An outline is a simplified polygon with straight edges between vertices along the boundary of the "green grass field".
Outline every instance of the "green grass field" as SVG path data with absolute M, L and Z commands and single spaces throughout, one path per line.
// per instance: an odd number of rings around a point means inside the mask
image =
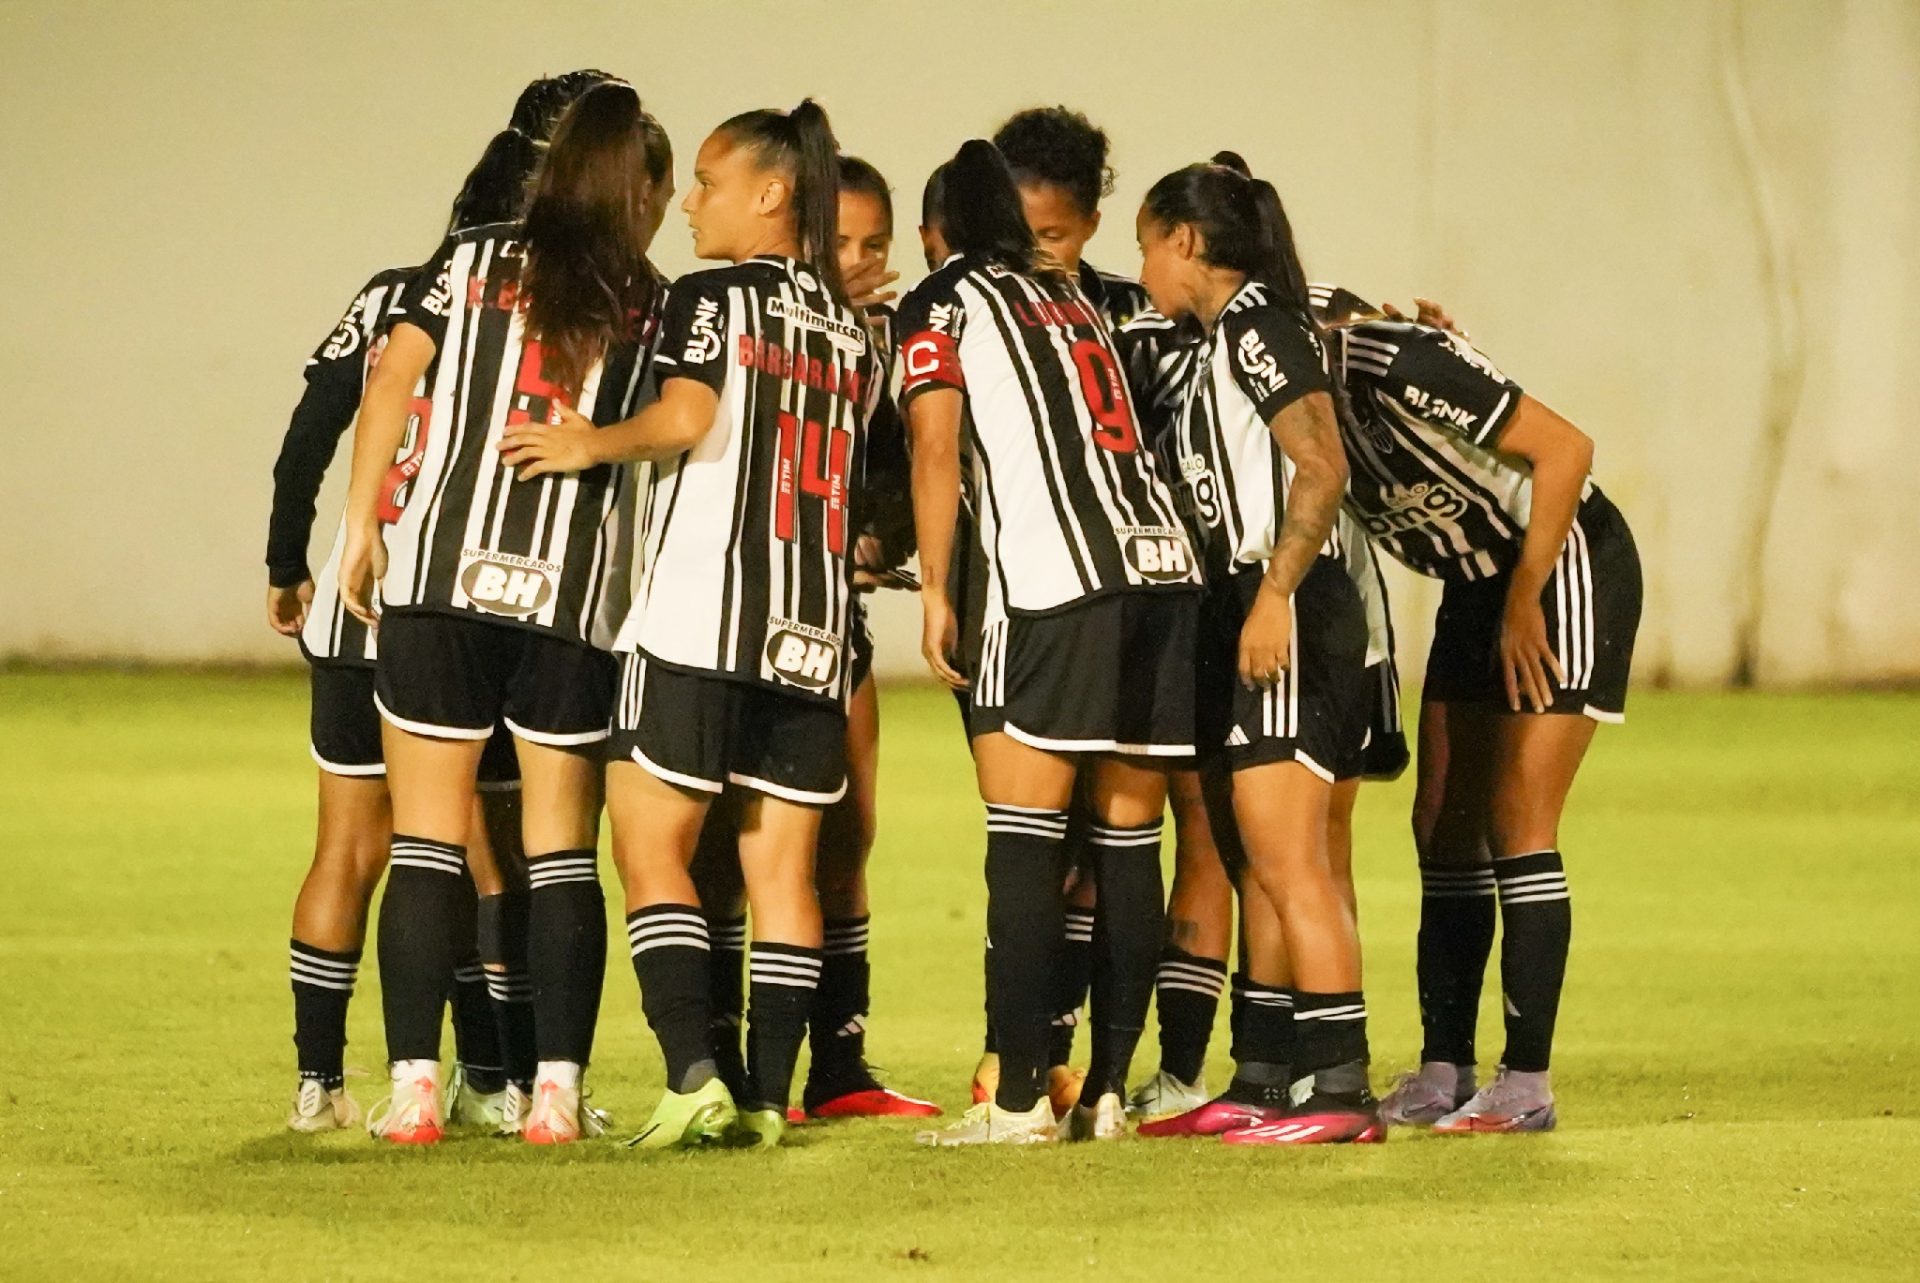
M 305 685 L 296 676 L 0 675 L 0 986 L 0 1275 L 7 1278 L 288 1279 L 907 1278 L 1173 1279 L 1466 1277 L 1914 1278 L 1920 1267 L 1920 697 L 1641 695 L 1629 727 L 1601 733 L 1564 836 L 1576 899 L 1575 952 L 1556 1065 L 1563 1129 L 1550 1137 L 1451 1139 L 1399 1133 L 1383 1148 L 1247 1153 L 1209 1143 L 1141 1142 L 1017 1152 L 922 1152 L 899 1125 L 856 1123 L 800 1128 L 784 1152 L 647 1156 L 604 1142 L 548 1153 L 510 1142 L 458 1138 L 430 1152 L 391 1152 L 356 1134 L 300 1139 L 280 1129 L 292 1080 L 285 924 L 310 845 L 313 771 L 304 753 Z M 960 1106 L 979 1036 L 980 815 L 949 703 L 935 691 L 905 688 L 885 695 L 882 835 L 874 863 L 875 1055 L 902 1088 Z M 1418 1052 L 1410 953 L 1417 898 L 1402 784 L 1363 792 L 1357 855 L 1377 1071 L 1382 1079 Z M 595 1094 L 630 1131 L 650 1107 L 660 1076 L 624 958 L 610 967 Z M 371 1104 L 382 1073 L 376 980 L 369 964 L 353 1011 L 350 1089 Z M 1497 1018 L 1489 1001 L 1482 1048 L 1498 1052 Z

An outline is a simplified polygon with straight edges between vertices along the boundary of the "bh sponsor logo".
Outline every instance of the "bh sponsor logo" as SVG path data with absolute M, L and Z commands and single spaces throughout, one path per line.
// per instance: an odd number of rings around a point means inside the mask
M 523 619 L 537 613 L 553 600 L 559 566 L 505 554 L 470 551 L 458 577 L 459 589 L 475 607 L 485 612 Z
M 780 680 L 807 690 L 824 691 L 834 684 L 840 672 L 841 646 L 839 639 L 824 630 L 795 621 L 775 618 L 771 621 L 764 661 L 774 676 Z
M 1143 579 L 1158 583 L 1182 582 L 1190 578 L 1193 565 L 1192 555 L 1181 532 L 1169 527 L 1116 527 L 1116 534 L 1122 543 L 1129 564 Z

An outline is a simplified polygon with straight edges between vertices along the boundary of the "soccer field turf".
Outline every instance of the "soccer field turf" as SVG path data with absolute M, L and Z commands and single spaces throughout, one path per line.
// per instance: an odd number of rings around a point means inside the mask
M 304 752 L 305 684 L 298 677 L 0 674 L 0 842 L 9 875 L 0 903 L 0 1277 L 173 1279 L 914 1278 L 1171 1279 L 1465 1277 L 1913 1277 L 1920 1269 L 1920 1122 L 1916 1121 L 1920 954 L 1920 697 L 1637 695 L 1631 724 L 1600 733 L 1563 834 L 1576 901 L 1574 953 L 1556 1060 L 1563 1128 L 1553 1136 L 1450 1139 L 1398 1131 L 1383 1147 L 1242 1152 L 1208 1142 L 1143 1142 L 1012 1151 L 923 1152 L 900 1125 L 868 1122 L 800 1127 L 782 1152 L 645 1155 L 602 1141 L 555 1153 L 495 1139 L 454 1139 L 429 1152 L 386 1150 L 359 1133 L 302 1139 L 281 1130 L 293 1076 L 284 946 L 290 906 L 311 846 L 313 770 Z M 981 819 L 950 701 L 937 691 L 904 687 L 884 694 L 881 836 L 873 867 L 875 994 L 869 1046 L 898 1087 L 961 1107 L 980 1029 Z M 1418 1052 L 1410 950 L 1419 894 L 1404 820 L 1409 783 L 1363 789 L 1356 850 L 1378 1082 Z M 612 960 L 593 1083 L 624 1137 L 643 1119 L 661 1079 L 629 967 Z M 383 1072 L 372 950 L 351 1016 L 350 1090 L 371 1105 Z M 1481 1028 L 1483 1054 L 1498 1054 L 1495 974 Z M 1225 1081 L 1221 1031 L 1209 1075 Z M 1135 1074 L 1151 1068 L 1151 1029 Z

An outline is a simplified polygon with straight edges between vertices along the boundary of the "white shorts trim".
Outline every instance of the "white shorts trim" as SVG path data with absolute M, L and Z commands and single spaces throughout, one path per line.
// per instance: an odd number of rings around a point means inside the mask
M 1045 738 L 1022 730 L 1010 722 L 1005 722 L 1001 729 L 1016 741 L 1041 749 L 1060 752 L 1104 752 L 1143 756 L 1165 756 L 1170 757 L 1193 756 L 1196 751 L 1193 745 L 1166 745 L 1128 744 L 1109 739 L 1085 740 L 1064 740 Z
M 1309 755 L 1296 748 L 1292 759 L 1306 767 L 1310 772 L 1330 785 L 1338 782 L 1333 772 L 1326 768 Z
M 848 788 L 848 781 L 844 778 L 838 789 L 830 793 L 809 792 L 775 784 L 742 774 L 730 773 L 729 782 L 784 800 L 806 805 L 827 806 L 835 804 L 845 796 Z
M 349 766 L 331 762 L 323 757 L 310 742 L 309 747 L 310 756 L 321 770 L 329 774 L 350 778 L 359 778 L 382 777 L 387 773 L 384 763 Z
M 521 726 L 509 718 L 503 718 L 504 725 L 516 737 L 540 745 L 552 747 L 572 747 L 601 742 L 607 739 L 611 733 L 610 727 L 593 731 L 574 733 L 557 733 L 535 732 Z
M 424 737 L 468 741 L 484 740 L 491 737 L 494 731 L 492 726 L 480 729 L 444 727 L 399 717 L 386 708 L 376 692 L 374 699 L 376 707 L 382 718 L 399 729 Z
M 1611 712 L 1599 709 L 1591 705 L 1586 705 L 1582 710 L 1584 715 L 1598 722 L 1609 724 L 1623 724 L 1627 718 L 1624 712 Z
M 709 780 L 671 770 L 654 762 L 637 747 L 631 750 L 630 757 L 633 762 L 663 781 L 691 789 L 716 795 L 724 793 L 725 782 Z

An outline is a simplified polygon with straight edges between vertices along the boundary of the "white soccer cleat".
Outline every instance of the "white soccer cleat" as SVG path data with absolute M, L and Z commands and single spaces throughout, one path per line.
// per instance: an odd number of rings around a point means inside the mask
M 471 1128 L 505 1134 L 507 1130 L 511 1085 L 495 1093 L 483 1093 L 475 1091 L 467 1079 L 462 1066 L 456 1063 L 444 1093 L 446 1117 L 450 1126 Z M 517 1124 L 511 1130 L 518 1131 Z
M 392 1094 L 369 1116 L 368 1129 L 373 1136 L 398 1144 L 429 1144 L 438 1142 L 444 1134 L 444 1118 L 437 1060 L 418 1059 L 394 1062 L 391 1068 Z
M 500 1119 L 496 1134 L 502 1136 L 516 1136 L 521 1134 L 531 1109 L 531 1096 L 510 1079 L 504 1091 Z
M 359 1107 L 343 1088 L 329 1091 L 315 1079 L 302 1079 L 297 1090 L 293 1109 L 287 1120 L 288 1129 L 302 1133 L 316 1133 L 353 1127 L 361 1120 Z
M 946 1127 L 917 1133 L 916 1140 L 920 1144 L 938 1147 L 996 1144 L 1019 1145 L 1049 1143 L 1058 1140 L 1058 1125 L 1051 1101 L 1043 1094 L 1030 1111 L 1019 1112 L 1003 1109 L 990 1101 L 979 1103 L 970 1108 L 960 1120 Z
M 1127 1115 L 1143 1121 L 1150 1121 L 1177 1116 L 1198 1108 L 1210 1099 L 1203 1077 L 1191 1084 L 1183 1082 L 1164 1069 L 1132 1092 L 1127 1104 Z
M 1127 1136 L 1126 1109 L 1118 1092 L 1102 1094 L 1091 1108 L 1078 1103 L 1058 1125 L 1059 1139 L 1073 1141 L 1103 1141 L 1120 1139 Z
M 1399 1076 L 1381 1106 L 1382 1117 L 1391 1125 L 1430 1126 L 1465 1104 L 1476 1093 L 1472 1066 L 1457 1066 L 1443 1062 L 1424 1062 L 1418 1069 Z
M 542 1062 L 536 1079 L 531 1104 L 520 1133 L 527 1142 L 541 1145 L 564 1144 L 604 1134 L 609 1119 L 604 1113 L 583 1104 L 582 1068 L 569 1062 Z

